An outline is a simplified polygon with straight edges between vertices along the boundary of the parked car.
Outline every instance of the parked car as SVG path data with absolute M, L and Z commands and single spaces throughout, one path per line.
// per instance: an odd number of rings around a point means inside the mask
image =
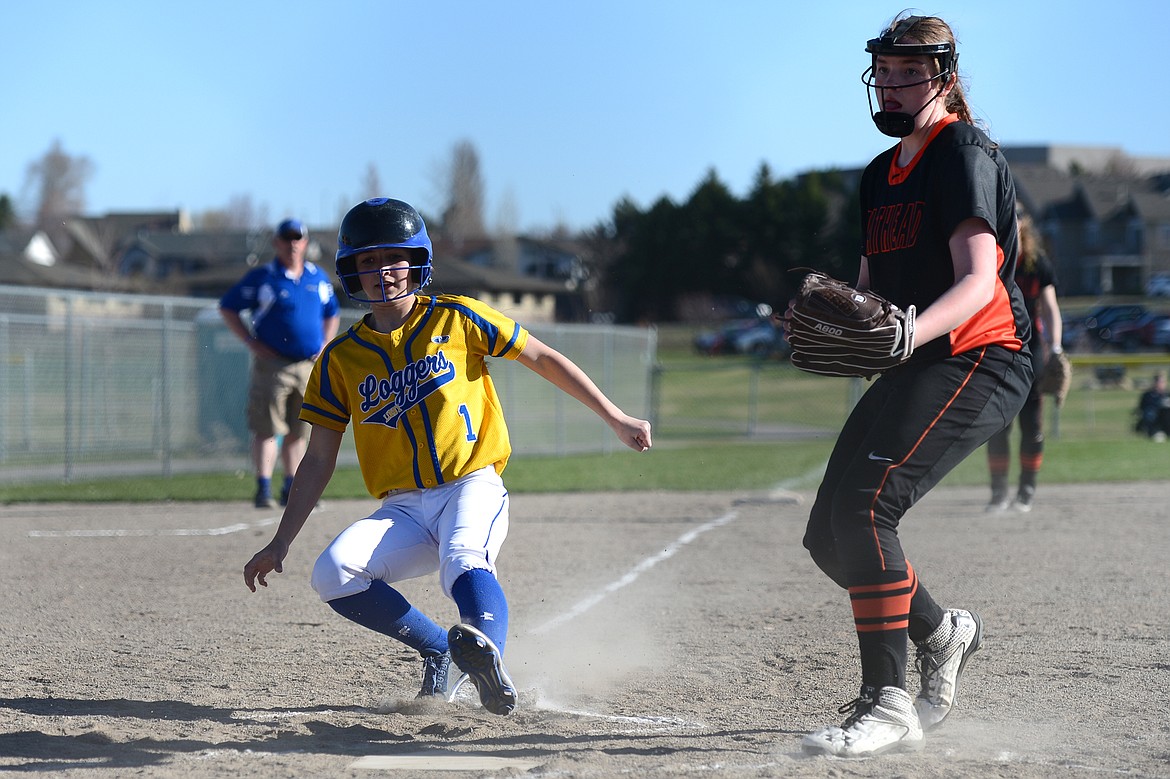
M 735 320 L 724 325 L 719 330 L 702 330 L 695 337 L 693 343 L 695 348 L 700 354 L 711 355 L 718 355 L 730 353 L 731 346 L 730 341 L 731 335 L 754 324 L 754 320 Z
M 786 357 L 790 350 L 782 328 L 776 326 L 770 318 L 759 322 L 755 325 L 740 332 L 732 337 L 732 343 L 734 351 L 739 354 L 748 354 L 761 357 L 774 356 Z
M 1108 326 L 1104 332 L 1108 334 L 1102 339 L 1110 346 L 1121 350 L 1132 351 L 1154 347 L 1153 338 L 1157 324 L 1163 319 L 1167 319 L 1168 315 L 1163 313 L 1149 312 L 1135 319 L 1118 321 Z
M 1084 350 L 1087 346 L 1084 321 L 1083 317 L 1065 317 L 1062 321 L 1062 346 L 1066 352 L 1072 352 Z
M 1153 297 L 1170 296 L 1170 274 L 1162 273 L 1152 274 L 1146 286 L 1146 294 Z
M 783 330 L 775 326 L 770 318 L 757 318 L 750 320 L 736 320 L 727 324 L 718 330 L 701 332 L 694 338 L 694 346 L 699 353 L 710 355 L 752 355 L 762 357 L 776 356 L 785 358 L 791 350 L 783 336 Z
M 1148 346 L 1155 348 L 1161 348 L 1170 351 L 1170 314 L 1161 314 L 1154 318 L 1154 320 L 1147 325 L 1147 330 Z
M 1114 328 L 1125 322 L 1131 322 L 1149 313 L 1148 309 L 1140 304 L 1119 304 L 1100 306 L 1091 311 L 1083 320 L 1084 334 L 1089 343 L 1089 348 L 1099 348 L 1110 343 Z

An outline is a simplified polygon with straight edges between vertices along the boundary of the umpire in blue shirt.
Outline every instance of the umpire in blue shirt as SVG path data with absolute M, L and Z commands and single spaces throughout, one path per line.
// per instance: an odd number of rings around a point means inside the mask
M 252 435 L 252 453 L 257 479 L 256 508 L 275 508 L 271 484 L 278 452 L 277 436 L 284 436 L 279 450 L 284 474 L 280 503 L 285 505 L 294 475 L 307 445 L 308 426 L 299 419 L 304 390 L 314 362 L 325 345 L 336 335 L 339 325 L 339 305 L 329 275 L 307 259 L 308 233 L 300 219 L 286 219 L 277 226 L 273 240 L 275 259 L 246 273 L 220 300 L 220 312 L 228 327 L 244 342 L 253 356 L 247 407 L 247 423 Z M 251 313 L 250 328 L 240 315 L 245 310 Z

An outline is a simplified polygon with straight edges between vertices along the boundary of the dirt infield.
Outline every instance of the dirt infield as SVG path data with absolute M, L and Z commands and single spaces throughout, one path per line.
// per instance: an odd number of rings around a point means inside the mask
M 1 615 L 4 659 L 0 666 L 0 770 L 68 777 L 443 776 L 448 769 L 475 776 L 928 777 L 1170 777 L 1170 485 L 1166 484 L 1043 486 L 1032 514 L 984 515 L 984 489 L 944 488 L 931 493 L 906 519 L 902 537 L 917 571 L 943 604 L 975 608 L 986 622 L 984 646 L 968 667 L 957 710 L 918 754 L 853 761 L 802 756 L 798 741 L 806 731 L 841 718 L 834 709 L 854 697 L 859 681 L 847 598 L 818 573 L 799 545 L 807 508 L 788 495 L 645 493 L 515 496 L 500 574 L 512 603 L 508 663 L 521 692 L 521 707 L 510 717 L 494 717 L 463 698 L 450 705 L 413 702 L 421 666 L 408 650 L 342 620 L 316 598 L 307 581 L 312 560 L 328 540 L 371 504 L 333 501 L 315 514 L 270 588 L 253 595 L 243 586 L 241 566 L 271 536 L 276 516 L 236 504 L 36 505 L 0 507 L 0 579 L 8 599 Z M 443 623 L 456 616 L 431 579 L 406 582 L 403 591 Z

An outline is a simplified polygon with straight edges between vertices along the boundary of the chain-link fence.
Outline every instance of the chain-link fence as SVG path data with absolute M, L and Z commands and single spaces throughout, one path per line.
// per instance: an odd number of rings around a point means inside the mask
M 0 286 L 0 482 L 223 470 L 251 471 L 244 414 L 250 357 L 244 346 L 226 329 L 213 300 L 88 293 Z M 780 359 L 672 358 L 666 368 L 658 363 L 659 330 L 617 326 L 551 325 L 530 327 L 533 334 L 572 357 L 623 410 L 653 420 L 656 445 L 721 439 L 800 440 L 835 436 L 866 383 L 806 375 Z M 492 360 L 491 369 L 506 414 L 516 455 L 611 452 L 621 445 L 592 412 L 527 369 L 507 360 Z M 1128 432 L 1136 399 L 1154 371 L 1169 367 L 1167 355 L 1075 355 L 1073 390 L 1063 409 L 1048 408 L 1050 438 L 1103 439 Z M 363 312 L 349 308 L 341 313 L 345 328 Z M 355 463 L 350 444 L 342 447 L 341 464 Z
M 866 387 L 861 380 L 830 379 L 800 372 L 785 361 L 773 359 L 716 358 L 674 361 L 660 367 L 655 376 L 655 440 L 751 439 L 796 441 L 837 436 L 843 421 Z
M 247 468 L 248 436 L 244 416 L 250 356 L 224 324 L 213 300 L 106 294 L 0 286 L 0 481 L 88 478 L 105 475 L 155 474 Z M 492 360 L 491 367 L 507 415 L 515 452 L 521 454 L 609 451 L 618 443 L 610 430 L 589 411 L 525 368 L 504 360 Z M 649 415 L 657 333 L 652 329 L 606 326 L 531 326 L 531 332 L 575 360 L 619 406 L 634 414 Z M 359 310 L 342 311 L 343 329 L 362 315 Z M 342 463 L 353 462 L 351 446 L 344 446 Z
M 836 437 L 850 410 L 869 385 L 865 380 L 816 376 L 799 371 L 786 361 L 735 357 L 674 358 L 656 372 L 654 414 L 656 442 L 724 439 L 792 441 Z M 1156 372 L 1170 373 L 1170 355 L 1165 353 L 1072 355 L 1073 374 L 1072 389 L 1061 407 L 1049 395 L 1044 398 L 1044 423 L 1046 438 L 1076 441 L 1101 441 L 1131 436 L 1137 401 Z

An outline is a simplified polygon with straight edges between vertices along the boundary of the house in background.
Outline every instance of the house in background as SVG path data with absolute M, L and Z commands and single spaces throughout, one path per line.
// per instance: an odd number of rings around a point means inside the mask
M 6 283 L 92 290 L 135 292 L 216 299 L 250 269 L 273 259 L 272 230 L 192 230 L 186 217 L 178 212 L 162 214 L 110 214 L 103 217 L 77 218 L 66 224 L 70 247 L 64 253 L 44 235 L 9 231 L 0 235 L 0 270 Z M 525 324 L 564 322 L 583 307 L 572 302 L 581 295 L 563 279 L 535 277 L 484 262 L 481 254 L 475 263 L 467 260 L 440 237 L 436 237 L 433 279 L 426 292 L 474 296 Z M 337 227 L 309 227 L 308 259 L 333 274 Z M 485 243 L 459 247 L 464 251 L 479 252 Z
M 1153 276 L 1170 272 L 1170 158 L 1139 158 L 1126 156 L 1119 148 L 1105 147 L 1040 146 L 1026 147 L 1003 147 L 1015 180 L 1019 202 L 1031 213 L 1043 235 L 1058 273 L 1061 295 L 1141 295 Z
M 587 321 L 592 313 L 590 294 L 597 285 L 590 273 L 587 261 L 588 253 L 584 246 L 571 240 L 538 239 L 522 236 L 466 241 L 454 246 L 441 238 L 435 241 L 436 267 L 440 268 L 450 258 L 457 258 L 456 266 L 461 274 L 483 274 L 483 278 L 513 278 L 530 280 L 531 292 L 554 295 L 556 321 Z
M 48 235 L 41 231 L 13 229 L 0 233 L 0 284 L 11 285 L 113 291 L 129 291 L 118 278 L 112 278 L 93 265 L 71 263 L 62 259 L 61 252 Z
M 566 240 L 542 240 L 520 236 L 511 238 L 481 241 L 464 249 L 460 256 L 469 263 L 485 267 L 493 267 L 531 277 L 565 282 L 569 288 L 576 288 L 589 276 L 583 258 L 584 250 L 578 243 Z
M 194 231 L 190 232 L 140 231 L 126 246 L 118 259 L 116 272 L 123 277 L 147 279 L 155 289 L 164 294 L 217 299 L 251 268 L 268 261 L 275 257 L 271 245 L 272 231 L 225 230 L 221 231 Z
M 576 294 L 567 288 L 564 282 L 534 277 L 503 268 L 487 266 L 470 261 L 454 253 L 448 253 L 441 239 L 434 242 L 435 255 L 432 282 L 426 291 L 432 294 L 455 294 L 466 295 L 479 299 L 523 324 L 551 323 L 570 320 L 571 308 L 564 299 Z
M 1130 157 L 1119 148 L 1047 145 L 1031 146 L 1002 146 L 1016 185 L 1018 202 L 1032 215 L 1046 242 L 1057 271 L 1060 296 L 1142 295 L 1151 279 L 1170 273 L 1170 157 Z M 839 171 L 855 187 L 860 180 L 862 169 Z
M 188 233 L 191 229 L 191 220 L 184 210 L 159 212 L 119 212 L 98 216 L 81 216 L 68 219 L 64 225 L 64 260 L 70 264 L 107 271 L 115 270 L 117 262 L 132 241 L 142 232 L 165 233 Z
M 1042 146 L 1003 146 L 1015 179 L 1019 201 L 1035 217 L 1058 271 L 1061 295 L 1141 295 L 1151 280 L 1170 274 L 1170 158 L 1129 157 L 1117 147 Z M 184 211 L 109 214 L 71 219 L 53 236 L 10 230 L 0 235 L 0 267 L 3 283 L 217 298 L 249 268 L 272 259 L 271 230 L 195 231 Z M 434 229 L 435 269 L 432 291 L 474 295 L 524 322 L 589 321 L 597 305 L 600 279 L 591 273 L 590 255 L 583 244 L 568 240 L 542 240 L 523 236 L 454 243 Z M 332 273 L 336 226 L 310 226 L 309 258 Z M 859 178 L 861 169 L 839 172 L 847 181 Z M 845 201 L 833 205 L 843 213 L 854 205 Z

